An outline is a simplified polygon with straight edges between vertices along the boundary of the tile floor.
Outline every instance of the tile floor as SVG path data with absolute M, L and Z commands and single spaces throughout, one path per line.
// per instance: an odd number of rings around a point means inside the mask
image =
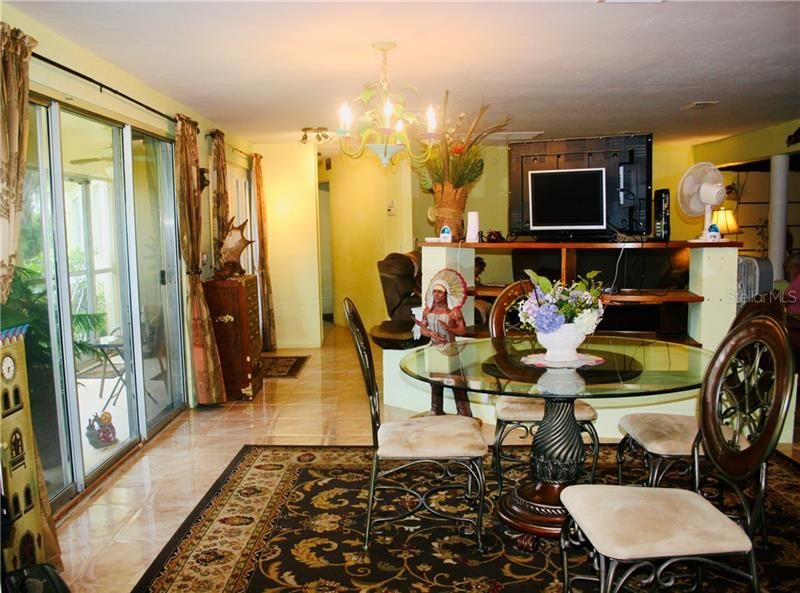
M 178 527 L 244 444 L 366 445 L 370 443 L 369 416 L 361 374 L 347 329 L 329 326 L 323 348 L 316 350 L 281 350 L 280 354 L 312 354 L 298 379 L 266 379 L 262 394 L 252 402 L 236 402 L 213 408 L 187 410 L 131 459 L 105 479 L 101 485 L 59 520 L 58 529 L 65 568 L 64 576 L 73 593 L 125 593 L 129 591 Z M 407 416 L 404 410 L 389 409 L 384 412 L 388 418 Z M 485 435 L 490 439 L 493 427 L 485 424 Z M 380 351 L 376 349 L 376 366 L 380 369 Z M 794 457 L 800 460 L 800 448 L 795 446 Z

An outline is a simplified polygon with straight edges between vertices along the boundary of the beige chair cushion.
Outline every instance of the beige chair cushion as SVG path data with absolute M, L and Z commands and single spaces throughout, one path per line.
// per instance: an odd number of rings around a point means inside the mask
M 600 485 L 586 485 L 567 486 L 561 493 L 561 501 L 582 531 L 600 553 L 608 557 L 621 560 L 734 553 L 747 553 L 753 544 L 744 531 L 703 497 L 691 491 L 674 488 L 648 488 L 632 486 Z
M 499 420 L 525 422 L 540 422 L 544 416 L 544 400 L 536 397 L 510 396 L 500 396 L 495 403 L 496 416 Z M 578 422 L 593 421 L 597 418 L 597 411 L 588 403 L 581 400 L 575 400 L 575 415 Z
M 487 444 L 483 436 L 480 423 L 474 418 L 456 415 L 417 417 L 387 422 L 381 425 L 378 431 L 378 455 L 382 458 L 413 458 L 436 459 L 482 457 L 488 452 Z
M 621 418 L 618 425 L 620 431 L 629 435 L 647 451 L 660 455 L 688 456 L 692 454 L 692 445 L 699 429 L 696 417 L 694 416 L 660 413 L 637 413 L 625 415 Z

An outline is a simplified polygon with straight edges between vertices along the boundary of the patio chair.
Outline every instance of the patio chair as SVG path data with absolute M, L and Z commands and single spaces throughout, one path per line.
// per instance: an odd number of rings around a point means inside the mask
M 364 543 L 364 548 L 368 550 L 372 533 L 378 533 L 384 524 L 406 518 L 424 511 L 436 517 L 446 518 L 460 524 L 462 533 L 474 537 L 479 550 L 483 550 L 482 527 L 485 502 L 485 480 L 482 461 L 488 450 L 479 422 L 471 417 L 456 415 L 417 417 L 385 422 L 381 420 L 379 393 L 370 345 L 362 320 L 352 300 L 344 298 L 344 310 L 360 363 L 370 407 L 373 445 L 373 462 L 370 476 L 368 505 Z M 376 516 L 377 506 L 382 504 L 396 512 L 385 515 Z M 436 501 L 444 494 L 448 494 L 446 507 Z M 404 500 L 391 504 L 393 491 Z
M 787 414 L 793 383 L 794 365 L 788 336 L 783 326 L 769 316 L 760 316 L 733 327 L 713 355 L 704 377 L 699 414 L 700 431 L 693 443 L 693 489 L 607 485 L 570 485 L 561 492 L 561 500 L 569 514 L 561 533 L 562 563 L 564 590 L 570 592 L 575 581 L 594 581 L 601 591 L 619 591 L 640 586 L 652 589 L 680 585 L 702 590 L 703 570 L 708 569 L 748 581 L 755 593 L 760 589 L 752 536 L 763 522 L 763 500 L 766 492 L 767 463 L 776 446 Z M 730 508 L 718 508 L 705 497 L 701 479 L 699 459 L 701 445 L 714 470 L 715 490 L 722 484 L 728 485 L 741 510 L 736 518 L 729 517 Z M 589 548 L 594 570 L 591 574 L 569 575 L 569 552 L 574 547 Z M 741 393 L 731 394 L 730 385 L 743 385 Z M 746 569 L 731 561 L 737 557 L 745 559 Z M 746 488 L 755 482 L 752 497 L 746 494 Z M 734 400 L 753 404 L 730 407 Z

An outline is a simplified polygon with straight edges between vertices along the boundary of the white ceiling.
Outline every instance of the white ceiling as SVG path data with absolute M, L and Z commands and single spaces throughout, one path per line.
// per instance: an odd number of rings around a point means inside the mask
M 512 115 L 512 132 L 543 131 L 546 138 L 604 135 L 633 130 L 654 133 L 656 140 L 707 140 L 743 132 L 800 117 L 800 2 L 665 2 L 656 4 L 575 2 L 549 3 L 280 3 L 219 1 L 215 2 L 11 2 L 15 7 L 217 123 L 223 129 L 256 143 L 298 140 L 302 126 L 336 127 L 339 105 L 376 78 L 381 55 L 370 47 L 373 42 L 392 39 L 399 46 L 388 55 L 393 90 L 412 85 L 418 90 L 420 107 L 440 103 L 445 89 L 450 89 L 451 113 L 475 111 L 482 99 L 493 105 L 486 122 Z M 688 102 L 718 100 L 720 106 L 698 111 L 681 111 Z

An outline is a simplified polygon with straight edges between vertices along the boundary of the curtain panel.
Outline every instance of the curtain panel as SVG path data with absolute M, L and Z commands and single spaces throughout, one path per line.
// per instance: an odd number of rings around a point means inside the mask
M 2 129 L 0 133 L 0 305 L 7 302 L 15 267 L 23 205 L 23 185 L 27 152 L 29 120 L 28 113 L 29 81 L 29 64 L 32 53 L 37 44 L 36 40 L 17 29 L 13 29 L 6 23 L 0 23 L 0 66 L 2 70 L 2 96 L 0 114 Z
M 214 253 L 215 269 L 222 270 L 221 251 L 222 245 L 229 228 L 229 201 L 227 186 L 227 165 L 225 151 L 224 133 L 219 130 L 211 131 L 212 139 L 212 165 L 214 173 L 214 185 L 212 189 L 212 194 L 215 216 L 216 237 L 214 247 Z
M 274 308 L 268 257 L 267 224 L 267 215 L 266 202 L 263 189 L 263 183 L 261 163 L 263 156 L 257 153 L 253 153 L 253 174 L 258 212 L 259 246 L 258 272 L 260 293 L 262 306 L 262 351 L 272 351 L 276 349 Z
M 0 64 L 2 80 L 2 97 L 0 105 L 0 165 L 0 305 L 7 303 L 15 269 L 22 215 L 24 191 L 24 182 L 29 133 L 29 63 L 37 41 L 20 30 L 0 21 Z M 42 535 L 45 561 L 62 570 L 61 553 L 38 448 L 34 441 L 33 450 L 37 480 L 37 497 L 42 519 L 39 531 Z
M 189 285 L 188 305 L 191 317 L 192 344 L 191 349 L 198 404 L 217 404 L 226 401 L 226 396 L 219 357 L 210 314 L 205 297 L 201 278 L 200 247 L 202 224 L 201 192 L 198 181 L 199 160 L 197 144 L 198 124 L 185 115 L 176 114 L 176 138 L 175 142 L 177 194 L 181 227 L 180 234 L 182 255 L 186 265 Z

